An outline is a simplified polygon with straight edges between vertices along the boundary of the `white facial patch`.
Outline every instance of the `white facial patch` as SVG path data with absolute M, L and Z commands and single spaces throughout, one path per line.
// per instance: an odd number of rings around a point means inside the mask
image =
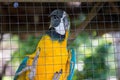
M 63 21 L 63 19 L 66 15 L 66 13 L 64 12 L 62 17 L 61 20 L 60 24 L 56 27 L 55 28 L 56 32 L 62 35 L 66 34 L 65 33 L 65 29 Z
M 65 33 L 65 30 L 64 25 L 65 24 L 61 23 L 56 27 L 55 28 L 56 32 L 62 35 L 66 34 Z

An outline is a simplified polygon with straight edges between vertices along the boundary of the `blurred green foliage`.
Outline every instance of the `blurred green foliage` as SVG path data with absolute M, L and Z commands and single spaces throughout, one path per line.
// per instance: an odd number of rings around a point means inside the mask
M 112 40 L 107 38 L 106 35 L 99 37 L 94 37 L 95 35 L 95 31 L 93 35 L 94 36 L 88 35 L 89 34 L 84 32 L 80 34 L 76 39 L 70 46 L 71 47 L 72 47 L 76 48 L 77 57 L 77 61 L 76 65 L 78 66 L 75 71 L 75 73 L 73 79 L 74 80 L 97 80 L 101 79 L 103 80 L 107 80 L 107 75 L 108 77 L 109 72 L 111 72 L 111 64 L 109 64 L 109 60 L 113 60 L 114 56 L 111 56 L 108 60 L 108 58 L 111 54 L 113 52 L 112 45 Z M 80 66 L 77 65 L 80 64 L 81 60 L 83 63 L 83 69 L 81 70 L 79 70 Z M 112 73 L 115 74 L 115 73 L 116 72 Z
M 108 45 L 104 44 L 99 46 L 98 46 L 95 51 L 94 55 L 92 55 L 88 57 L 87 56 L 84 60 L 84 69 L 83 67 L 84 74 L 84 78 L 87 79 L 99 79 L 106 80 L 107 78 L 107 74 L 109 70 L 108 64 L 106 64 L 106 57 L 108 56 L 110 45 L 106 44 Z
M 27 40 L 21 41 L 23 40 L 19 40 L 19 49 L 14 53 L 13 57 L 13 61 L 17 61 L 16 60 L 18 57 L 18 61 L 19 59 L 21 61 L 25 56 L 26 55 L 32 54 L 35 50 L 39 41 L 41 38 L 41 36 L 36 37 L 31 35 L 32 36 L 29 36 Z M 16 58 L 16 57 L 17 57 L 17 58 Z

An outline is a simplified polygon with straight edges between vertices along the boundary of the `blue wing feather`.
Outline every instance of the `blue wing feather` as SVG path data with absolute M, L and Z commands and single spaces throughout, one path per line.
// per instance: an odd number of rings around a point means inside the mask
M 30 57 L 25 57 L 17 70 L 16 73 L 20 73 L 18 72 L 22 71 L 22 69 L 26 67 L 27 62 L 29 58 Z M 15 76 L 14 79 L 14 80 L 18 80 L 17 79 L 18 76 Z
M 70 68 L 70 72 L 68 78 L 67 76 L 67 80 L 72 80 L 72 79 L 74 72 L 74 71 L 76 60 L 75 50 L 73 49 L 71 49 L 71 55 Z

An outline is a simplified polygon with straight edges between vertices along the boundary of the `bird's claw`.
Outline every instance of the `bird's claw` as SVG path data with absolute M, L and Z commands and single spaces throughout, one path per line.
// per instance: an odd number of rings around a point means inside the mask
M 62 73 L 63 72 L 62 69 L 58 72 L 54 73 L 54 75 L 53 80 L 59 80 Z

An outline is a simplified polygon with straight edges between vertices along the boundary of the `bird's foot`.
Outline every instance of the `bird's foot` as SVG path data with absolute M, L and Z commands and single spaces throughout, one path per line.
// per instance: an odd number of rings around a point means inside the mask
M 62 73 L 63 72 L 62 69 L 60 71 L 55 73 L 52 80 L 59 80 Z

